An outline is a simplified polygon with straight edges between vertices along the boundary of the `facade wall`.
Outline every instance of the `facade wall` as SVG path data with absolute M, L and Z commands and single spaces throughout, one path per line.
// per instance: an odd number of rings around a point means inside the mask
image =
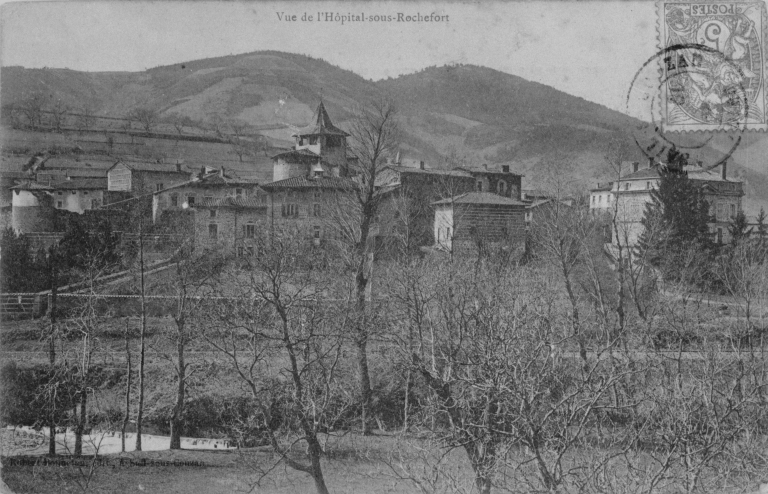
M 319 243 L 335 235 L 332 227 L 333 221 L 329 221 L 334 209 L 343 208 L 344 202 L 338 198 L 339 191 L 318 189 L 297 189 L 293 190 L 279 191 L 272 193 L 268 203 L 267 217 L 271 227 L 276 232 L 299 236 Z
M 157 222 L 163 212 L 167 210 L 178 211 L 185 209 L 184 204 L 188 204 L 190 197 L 194 197 L 196 202 L 205 199 L 220 199 L 228 197 L 237 197 L 237 193 L 238 189 L 242 191 L 241 197 L 246 198 L 251 198 L 259 195 L 260 190 L 257 185 L 228 186 L 212 187 L 204 187 L 199 185 L 191 184 L 187 186 L 176 187 L 162 191 L 153 195 L 152 212 L 153 210 L 153 222 Z M 261 196 L 265 205 L 267 202 L 267 195 L 261 191 Z
M 135 195 L 145 194 L 154 192 L 158 190 L 158 185 L 162 185 L 161 189 L 182 183 L 190 179 L 190 174 L 186 173 L 172 172 L 133 171 L 132 186 L 132 190 Z
M 11 217 L 11 225 L 13 229 L 21 233 L 38 232 L 49 232 L 53 230 L 53 213 L 51 206 L 50 196 L 43 192 L 34 193 L 24 190 L 13 191 Z
M 54 199 L 54 206 L 58 209 L 62 209 L 80 214 L 87 210 L 96 209 L 104 204 L 104 191 L 100 190 L 65 190 L 61 191 L 56 191 Z
M 495 193 L 502 196 L 518 200 L 522 200 L 521 183 L 522 177 L 518 175 L 496 172 L 479 172 L 473 171 L 471 174 L 476 175 L 476 182 L 474 190 Z
M 278 181 L 297 176 L 307 176 L 309 172 L 309 165 L 304 163 L 287 163 L 284 159 L 280 158 L 273 163 L 273 181 Z
M 525 227 L 525 211 L 523 206 L 515 207 L 473 204 L 459 204 L 457 205 L 438 206 L 435 211 L 434 232 L 436 243 L 451 249 L 453 243 L 468 242 L 524 244 L 526 236 Z
M 122 164 L 119 164 L 107 172 L 108 185 L 108 191 L 132 191 L 132 171 Z
M 253 247 L 253 240 L 250 236 L 250 230 L 246 225 L 253 225 L 254 237 L 264 235 L 268 230 L 267 212 L 266 208 L 262 209 L 241 208 L 218 208 L 214 209 L 199 209 L 194 212 L 194 235 L 196 248 L 218 248 L 226 251 L 239 253 L 238 248 Z M 211 225 L 215 225 L 216 236 L 211 235 Z M 211 211 L 215 212 L 212 217 Z

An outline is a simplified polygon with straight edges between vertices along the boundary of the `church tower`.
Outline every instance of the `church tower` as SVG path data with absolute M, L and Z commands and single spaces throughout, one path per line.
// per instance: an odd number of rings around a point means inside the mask
M 297 176 L 309 177 L 319 175 L 345 177 L 350 175 L 349 165 L 350 159 L 347 155 L 347 138 L 349 134 L 334 125 L 322 101 L 321 101 L 313 118 L 313 123 L 293 134 L 295 141 L 294 150 L 274 156 L 273 180 L 278 181 Z

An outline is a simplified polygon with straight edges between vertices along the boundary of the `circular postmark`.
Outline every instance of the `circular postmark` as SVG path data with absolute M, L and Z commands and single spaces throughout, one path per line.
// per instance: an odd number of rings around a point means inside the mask
M 626 97 L 626 113 L 645 122 L 634 129 L 634 140 L 645 155 L 650 158 L 657 158 L 670 148 L 682 150 L 713 149 L 720 153 L 714 165 L 720 164 L 729 158 L 741 142 L 742 133 L 747 130 L 750 109 L 754 107 L 754 94 L 744 83 L 744 69 L 714 48 L 699 44 L 676 44 L 660 50 L 647 60 L 635 74 Z

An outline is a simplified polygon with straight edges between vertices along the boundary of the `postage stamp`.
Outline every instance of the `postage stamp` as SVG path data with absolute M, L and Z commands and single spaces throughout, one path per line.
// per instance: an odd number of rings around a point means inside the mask
M 659 103 L 661 107 L 661 124 L 664 131 L 693 131 L 768 130 L 765 79 L 766 55 L 765 35 L 766 23 L 766 4 L 762 1 L 716 2 L 703 2 L 679 0 L 664 0 L 658 3 L 659 56 Z

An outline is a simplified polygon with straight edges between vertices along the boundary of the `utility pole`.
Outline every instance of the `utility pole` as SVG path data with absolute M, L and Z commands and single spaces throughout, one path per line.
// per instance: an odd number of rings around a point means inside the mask
M 56 249 L 54 245 L 49 248 L 49 271 L 51 292 L 49 296 L 49 311 L 50 323 L 49 346 L 49 359 L 51 378 L 49 385 L 49 456 L 56 456 L 56 444 L 55 440 L 56 428 L 56 416 L 55 403 L 56 391 L 52 381 L 55 375 L 55 371 L 56 353 L 55 346 L 57 291 L 58 285 L 56 265 Z
M 141 310 L 140 349 L 139 372 L 139 398 L 137 418 L 137 434 L 135 446 L 136 451 L 142 451 L 142 426 L 144 397 L 145 353 L 146 315 L 145 287 L 144 270 L 144 247 L 143 216 L 140 216 L 139 222 L 139 250 L 140 272 L 140 288 Z M 143 213 L 139 211 L 140 215 Z

